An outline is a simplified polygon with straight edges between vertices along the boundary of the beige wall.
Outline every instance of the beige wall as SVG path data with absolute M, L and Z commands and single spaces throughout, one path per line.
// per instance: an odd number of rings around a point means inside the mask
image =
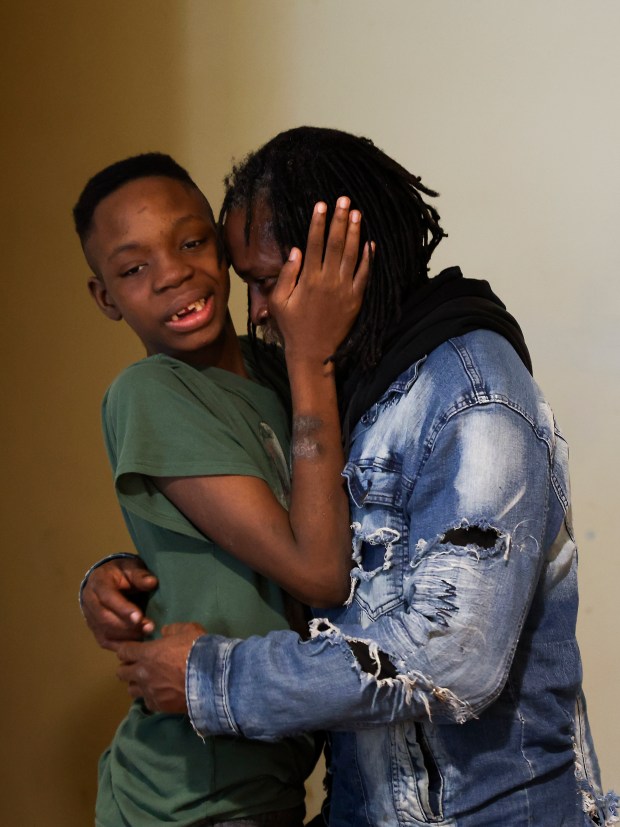
M 2 132 L 5 154 L 2 194 L 4 416 L 4 561 L 2 581 L 3 664 L 0 822 L 75 827 L 91 823 L 97 758 L 125 707 L 125 694 L 114 678 L 114 658 L 93 646 L 76 609 L 76 589 L 82 572 L 93 557 L 129 546 L 115 503 L 99 431 L 98 404 L 108 381 L 141 351 L 128 332 L 98 316 L 84 289 L 85 271 L 70 224 L 70 208 L 88 174 L 125 154 L 155 148 L 170 152 L 191 169 L 215 202 L 228 163 L 282 128 L 304 122 L 337 126 L 368 135 L 442 192 L 439 208 L 450 236 L 437 253 L 437 266 L 459 262 L 470 274 L 487 276 L 521 321 L 532 350 L 536 372 L 571 443 L 575 518 L 581 549 L 581 640 L 590 710 L 606 783 L 619 786 L 618 650 L 616 529 L 620 358 L 617 224 L 618 220 L 620 121 L 617 104 L 619 6 L 615 0 L 445 0 L 432 4 L 423 0 L 261 0 L 106 0 L 3 3 Z M 235 318 L 243 329 L 243 295 L 236 287 Z

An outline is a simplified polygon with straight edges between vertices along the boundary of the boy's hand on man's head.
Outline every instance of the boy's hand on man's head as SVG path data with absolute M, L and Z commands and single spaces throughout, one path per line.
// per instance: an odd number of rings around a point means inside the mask
M 154 631 L 154 623 L 144 615 L 138 603 L 157 587 L 157 578 L 151 574 L 138 556 L 113 559 L 104 563 L 91 571 L 81 593 L 81 602 L 83 615 L 96 640 L 102 648 L 110 649 L 116 651 L 121 644 L 127 641 L 141 640 Z
M 350 198 L 343 196 L 337 201 L 325 243 L 327 205 L 322 201 L 315 205 L 308 234 L 306 250 L 303 258 L 300 250 L 293 248 L 269 297 L 269 311 L 284 339 L 286 356 L 293 352 L 305 360 L 314 356 L 322 363 L 335 352 L 348 334 L 360 311 L 370 271 L 371 252 L 375 247 L 367 242 L 360 253 L 361 211 L 350 209 Z
M 183 714 L 187 712 L 185 685 L 187 660 L 194 641 L 206 633 L 206 629 L 197 623 L 174 623 L 162 628 L 162 637 L 157 640 L 139 643 L 130 642 L 120 645 L 117 650 L 117 656 L 121 662 L 117 675 L 119 679 L 127 683 L 129 694 L 134 698 L 142 698 L 149 711 L 173 714 Z

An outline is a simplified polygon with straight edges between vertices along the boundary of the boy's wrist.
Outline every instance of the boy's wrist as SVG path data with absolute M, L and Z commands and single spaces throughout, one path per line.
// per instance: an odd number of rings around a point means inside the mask
M 292 354 L 285 350 L 285 354 L 287 370 L 291 384 L 295 380 L 303 382 L 315 380 L 329 379 L 335 375 L 335 365 L 333 361 L 329 359 L 329 353 L 327 356 L 311 355 L 307 353 Z
M 82 599 L 84 590 L 88 582 L 90 575 L 98 568 L 115 559 L 124 559 L 137 557 L 136 555 L 128 552 L 118 552 L 107 556 L 98 561 L 89 568 L 84 575 L 80 584 L 78 597 L 80 609 L 84 617 L 83 608 L 83 603 Z

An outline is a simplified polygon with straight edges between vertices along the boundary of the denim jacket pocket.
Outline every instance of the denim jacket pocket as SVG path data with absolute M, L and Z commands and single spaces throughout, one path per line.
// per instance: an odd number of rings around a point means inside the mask
M 410 722 L 392 727 L 392 744 L 393 754 L 398 756 L 400 769 L 395 777 L 394 792 L 396 796 L 396 808 L 404 822 L 415 819 L 415 823 L 439 824 L 444 822 L 443 805 L 443 793 L 444 779 L 425 733 L 426 729 L 421 722 Z
M 366 625 L 403 602 L 403 586 L 402 579 L 407 545 L 406 538 L 406 526 L 403 517 L 399 473 L 372 465 L 365 467 L 349 461 L 343 472 L 348 487 L 352 505 L 353 555 L 354 566 L 351 573 L 352 588 L 348 603 L 356 602 L 362 611 L 361 624 Z

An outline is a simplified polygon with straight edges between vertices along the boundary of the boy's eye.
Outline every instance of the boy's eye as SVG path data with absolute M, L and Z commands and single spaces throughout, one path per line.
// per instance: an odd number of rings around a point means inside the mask
M 127 276 L 131 276 L 136 274 L 142 270 L 142 268 L 146 266 L 145 264 L 139 264 L 125 270 L 120 275 L 124 277 Z
M 206 238 L 200 238 L 198 239 L 194 239 L 186 242 L 182 245 L 182 249 L 191 250 L 189 249 L 194 249 L 200 246 L 206 242 Z

